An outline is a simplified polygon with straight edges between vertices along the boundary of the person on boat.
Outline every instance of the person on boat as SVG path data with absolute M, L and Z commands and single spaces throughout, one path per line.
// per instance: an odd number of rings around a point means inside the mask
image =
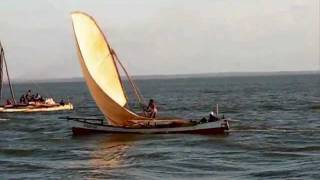
M 20 99 L 19 100 L 20 105 L 21 104 L 25 104 L 26 102 L 25 95 L 21 95 Z
M 211 122 L 219 120 L 219 118 L 215 112 L 213 111 L 211 111 L 209 115 L 208 123 L 209 122 Z
M 30 102 L 32 101 L 32 94 L 30 89 L 29 89 L 26 94 L 25 97 L 29 103 Z
M 209 118 L 208 119 L 205 117 L 204 117 L 200 120 L 200 124 L 201 123 L 213 122 L 219 120 L 219 118 L 216 113 L 216 111 L 215 113 L 213 109 L 209 114 Z
M 37 102 L 39 102 L 41 99 L 42 98 L 40 94 L 38 93 L 36 93 L 35 97 L 34 95 L 34 100 Z
M 65 103 L 63 99 L 62 98 L 59 104 L 63 106 L 65 105 Z
M 33 93 L 31 96 L 31 101 L 33 102 L 37 101 L 35 99 L 35 95 Z
M 40 103 L 45 103 L 45 99 L 41 96 L 40 101 L 39 99 Z
M 147 107 L 146 111 L 149 115 L 150 118 L 156 118 L 156 116 L 158 112 L 157 107 L 154 100 L 152 98 L 151 100 L 150 98 L 149 103 Z
M 9 108 L 9 107 L 13 107 L 14 105 L 14 104 L 11 99 L 7 99 L 4 107 Z

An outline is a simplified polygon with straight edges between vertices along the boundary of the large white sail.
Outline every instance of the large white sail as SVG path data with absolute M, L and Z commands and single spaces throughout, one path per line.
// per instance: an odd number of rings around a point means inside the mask
M 72 13 L 73 26 L 78 49 L 78 53 L 83 74 L 92 96 L 96 102 L 96 104 L 112 125 L 123 126 L 128 125 L 128 121 L 133 120 L 144 120 L 149 119 L 136 114 L 126 108 L 127 101 L 125 93 L 123 89 L 119 73 L 109 45 L 105 37 L 93 18 L 86 14 L 81 12 Z

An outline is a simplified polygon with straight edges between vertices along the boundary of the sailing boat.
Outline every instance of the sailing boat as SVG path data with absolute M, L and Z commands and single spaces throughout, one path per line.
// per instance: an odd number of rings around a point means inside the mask
M 7 64 L 3 47 L 0 41 L 0 100 L 2 100 L 3 93 L 3 89 L 4 71 L 5 69 L 6 73 L 7 79 L 10 90 L 11 97 L 12 98 L 7 100 L 5 105 L 1 106 L 0 107 L 0 113 L 22 112 L 41 112 L 52 111 L 67 110 L 71 110 L 73 109 L 73 105 L 69 102 L 65 103 L 55 103 L 53 99 L 48 97 L 45 101 L 42 97 L 40 101 L 40 97 L 39 95 L 39 99 L 35 100 L 34 97 L 32 101 L 17 102 L 15 98 L 15 94 L 13 88 L 10 78 Z
M 157 133 L 185 133 L 212 134 L 225 133 L 229 128 L 228 119 L 222 119 L 212 122 L 199 123 L 195 121 L 187 120 L 180 118 L 159 118 L 153 119 L 136 113 L 128 108 L 128 101 L 117 65 L 121 66 L 126 74 L 133 89 L 140 100 L 141 96 L 138 89 L 119 60 L 115 52 L 111 47 L 103 33 L 93 18 L 82 12 L 74 12 L 72 15 L 73 28 L 81 67 L 84 77 L 90 92 L 98 107 L 105 117 L 105 119 L 94 118 L 70 117 L 65 117 L 73 123 L 72 130 L 75 135 L 100 132 L 105 133 L 140 133 L 144 134 Z

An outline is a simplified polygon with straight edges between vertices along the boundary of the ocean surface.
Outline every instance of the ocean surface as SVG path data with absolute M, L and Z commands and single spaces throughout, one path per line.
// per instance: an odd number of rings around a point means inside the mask
M 156 179 L 320 179 L 320 75 L 282 75 L 278 76 L 227 77 L 136 80 L 145 99 L 153 98 L 157 101 L 161 115 L 182 117 L 190 119 L 200 119 L 208 114 L 214 105 L 218 103 L 220 108 L 220 112 L 237 121 L 231 123 L 231 131 L 228 135 L 212 136 L 176 134 L 152 135 L 109 135 L 105 134 L 75 137 L 72 134 L 69 122 L 58 117 L 69 116 L 102 116 L 90 95 L 84 82 L 62 83 L 44 83 L 14 84 L 17 98 L 28 89 L 41 93 L 45 96 L 52 96 L 56 99 L 68 99 L 74 103 L 76 109 L 70 112 L 30 113 L 0 114 L 0 179 Z M 137 103 L 129 89 L 130 107 L 137 110 Z

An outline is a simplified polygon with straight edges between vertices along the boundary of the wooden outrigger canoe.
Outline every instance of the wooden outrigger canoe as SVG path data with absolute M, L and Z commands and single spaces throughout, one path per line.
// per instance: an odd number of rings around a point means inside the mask
M 122 134 L 126 133 L 131 134 L 166 134 L 171 133 L 178 134 L 200 134 L 205 135 L 224 134 L 228 133 L 229 127 L 229 122 L 228 124 L 229 119 L 221 119 L 217 121 L 212 122 L 200 123 L 192 122 L 188 125 L 174 124 L 174 122 L 165 120 L 153 120 L 143 125 L 134 127 L 119 127 L 106 124 L 103 119 L 90 118 L 68 117 L 64 118 L 70 120 L 71 120 L 72 126 L 72 131 L 74 135 L 84 135 L 96 133 L 113 133 Z
M 7 107 L 1 106 L 0 109 L 0 113 L 8 113 L 25 112 L 25 113 L 32 112 L 43 112 L 58 111 L 69 110 L 73 110 L 73 106 L 71 103 L 67 103 L 63 105 L 58 104 L 52 105 L 45 105 L 47 104 L 39 105 L 31 105 L 21 106 Z
M 175 119 L 165 118 L 161 118 L 154 119 L 137 114 L 129 109 L 127 96 L 121 79 L 117 65 L 119 65 L 125 73 L 138 99 L 140 104 L 142 104 L 141 99 L 142 95 L 133 82 L 112 48 L 108 43 L 106 38 L 93 18 L 82 12 L 73 12 L 72 17 L 73 27 L 81 68 L 89 90 L 98 107 L 105 117 L 105 119 L 66 117 L 71 120 L 72 130 L 75 135 L 93 133 L 134 133 L 143 134 L 166 133 L 185 133 L 208 134 L 219 134 L 227 132 L 229 129 L 228 119 L 219 119 L 218 121 L 201 123 L 180 118 Z

